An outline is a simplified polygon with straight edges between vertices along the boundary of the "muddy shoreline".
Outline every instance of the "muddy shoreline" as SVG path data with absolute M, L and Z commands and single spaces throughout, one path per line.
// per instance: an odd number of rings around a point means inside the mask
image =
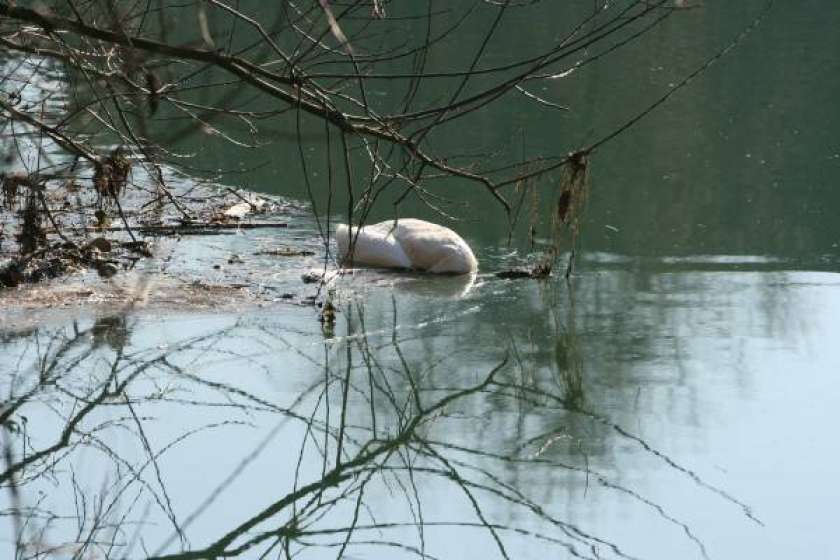
M 3 212 L 4 241 L 0 247 L 0 329 L 83 312 L 110 313 L 128 309 L 148 309 L 157 313 L 211 310 L 238 310 L 275 304 L 313 305 L 313 287 L 305 285 L 300 278 L 305 271 L 323 264 L 323 243 L 309 223 L 305 208 L 280 198 L 223 188 L 202 187 L 199 193 L 195 188 L 182 200 L 193 219 L 186 220 L 171 209 L 151 216 L 142 196 L 125 196 L 123 202 L 124 223 L 97 224 L 90 212 L 79 212 L 72 222 L 51 204 L 50 210 L 63 222 L 57 225 L 41 215 L 34 238 L 25 240 L 25 208 Z M 27 244 L 31 251 L 22 254 Z

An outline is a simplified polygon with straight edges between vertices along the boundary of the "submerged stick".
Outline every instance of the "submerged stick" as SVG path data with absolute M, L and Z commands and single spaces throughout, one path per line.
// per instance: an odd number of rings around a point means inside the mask
M 222 231 L 242 229 L 242 230 L 287 228 L 288 224 L 284 222 L 249 222 L 245 223 L 195 223 L 164 225 L 149 225 L 134 227 L 133 231 L 145 234 L 172 235 L 211 235 L 216 234 Z M 104 228 L 93 228 L 94 231 L 101 232 L 114 232 L 127 231 L 126 226 L 111 226 Z M 54 233 L 52 230 L 47 233 Z

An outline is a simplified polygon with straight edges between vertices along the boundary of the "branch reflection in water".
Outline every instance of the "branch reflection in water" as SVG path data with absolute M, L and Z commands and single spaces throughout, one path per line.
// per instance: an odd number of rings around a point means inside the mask
M 598 430 L 623 445 L 634 445 L 704 489 L 750 513 L 742 504 L 588 405 L 584 390 L 585 360 L 576 336 L 573 297 L 568 291 L 568 302 L 546 301 L 554 344 L 551 360 L 530 359 L 522 336 L 508 333 L 508 347 L 475 350 L 445 329 L 402 328 L 397 301 L 391 299 L 389 329 L 368 324 L 366 304 L 352 301 L 341 307 L 338 336 L 312 344 L 314 327 L 289 328 L 265 316 L 232 321 L 214 316 L 182 319 L 174 328 L 164 319 L 126 312 L 62 326 L 4 333 L 2 430 L 4 457 L 5 516 L 13 521 L 14 548 L 18 558 L 178 558 L 329 556 L 433 558 L 465 546 L 507 558 L 558 552 L 577 558 L 632 558 L 611 536 L 595 534 L 556 507 L 553 492 L 601 489 L 625 496 L 675 528 L 706 558 L 705 546 L 692 529 L 642 493 L 589 466 L 591 433 Z

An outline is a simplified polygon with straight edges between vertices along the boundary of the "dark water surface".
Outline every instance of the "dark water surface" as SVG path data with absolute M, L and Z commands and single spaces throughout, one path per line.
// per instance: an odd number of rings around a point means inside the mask
M 10 527 L 1 535 L 3 556 L 11 558 L 15 531 L 27 535 L 28 555 L 54 547 L 49 558 L 141 558 L 207 547 L 233 533 L 242 558 L 312 557 L 383 558 L 687 558 L 740 559 L 840 558 L 836 536 L 840 413 L 834 405 L 840 390 L 840 222 L 834 217 L 840 204 L 840 34 L 840 7 L 826 3 L 780 3 L 740 47 L 595 158 L 578 268 L 571 281 L 499 280 L 491 273 L 532 258 L 521 239 L 509 247 L 503 216 L 489 199 L 455 191 L 472 205 L 456 228 L 474 245 L 482 269 L 476 279 L 438 278 L 362 271 L 336 281 L 337 322 L 325 332 L 313 307 L 277 304 L 242 313 L 85 313 L 72 322 L 45 321 L 39 327 L 4 325 L 0 350 L 7 461 L 33 461 L 3 480 L 19 488 L 1 496 Z M 503 118 L 440 140 L 468 145 L 505 137 L 556 153 L 603 134 L 725 45 L 758 15 L 763 2 L 711 3 L 669 20 L 621 59 L 584 69 L 549 93 L 573 111 L 536 121 L 513 102 Z M 280 139 L 261 153 L 234 152 L 206 142 L 198 154 L 223 168 L 250 167 L 271 156 L 279 163 L 225 181 L 289 197 L 305 198 L 289 142 Z M 399 445 L 278 511 L 266 509 L 335 468 L 338 447 L 344 464 L 397 441 Z M 266 283 L 297 286 L 297 274 L 267 259 L 258 266 Z M 27 524 L 15 528 L 8 507 L 25 508 Z M 402 215 L 432 216 L 417 203 L 408 201 Z M 297 225 L 300 234 L 315 240 L 315 223 Z M 528 33 L 554 33 L 548 17 Z M 511 28 L 511 49 L 521 48 L 520 26 Z M 287 551 L 279 538 L 298 530 Z M 247 237 L 218 241 L 239 248 Z M 71 435 L 66 421 L 82 414 Z M 49 457 L 35 454 L 59 442 Z M 404 429 L 420 417 L 409 438 Z

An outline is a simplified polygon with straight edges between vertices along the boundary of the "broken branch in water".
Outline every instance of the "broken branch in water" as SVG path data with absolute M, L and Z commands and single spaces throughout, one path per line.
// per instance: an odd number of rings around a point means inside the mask
M 284 222 L 257 222 L 235 223 L 219 223 L 198 222 L 194 223 L 149 225 L 138 226 L 131 229 L 142 234 L 171 235 L 200 235 L 204 234 L 211 235 L 215 233 L 226 231 L 262 229 L 283 229 L 288 228 L 288 224 Z M 104 228 L 95 228 L 90 231 L 105 232 L 119 232 L 126 231 L 125 226 L 111 226 Z

